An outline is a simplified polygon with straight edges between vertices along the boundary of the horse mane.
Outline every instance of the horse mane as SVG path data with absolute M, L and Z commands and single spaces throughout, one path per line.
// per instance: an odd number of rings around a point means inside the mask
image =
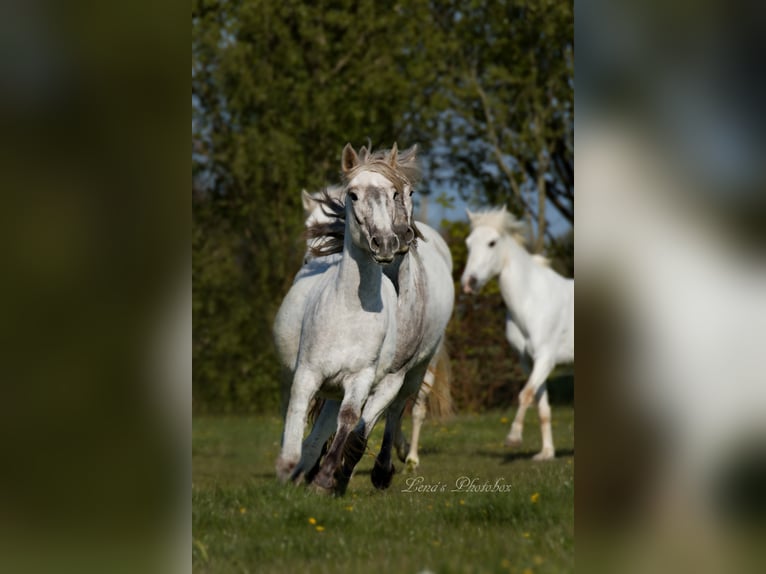
M 362 171 L 372 171 L 382 175 L 391 182 L 399 193 L 403 195 L 406 184 L 414 188 L 421 176 L 421 171 L 416 158 L 417 146 L 415 145 L 397 155 L 396 168 L 390 165 L 391 150 L 378 150 L 374 152 L 368 152 L 366 147 L 362 147 L 359 154 L 359 163 L 347 173 L 342 174 L 344 186 Z M 323 238 L 322 244 L 309 248 L 313 257 L 321 257 L 342 252 L 345 233 L 345 195 L 338 192 L 338 185 L 325 188 L 313 197 L 325 214 L 332 219 L 330 223 L 315 223 L 309 226 L 305 232 L 305 238 Z M 410 220 L 409 224 L 415 235 L 415 240 L 410 243 L 410 248 L 417 249 L 417 239 L 425 239 L 414 220 Z
M 416 158 L 417 146 L 415 145 L 397 155 L 396 166 L 392 167 L 390 163 L 391 150 L 379 150 L 369 153 L 364 146 L 360 151 L 358 164 L 347 172 L 340 174 L 345 185 L 362 171 L 370 171 L 381 174 L 392 183 L 397 191 L 402 193 L 406 184 L 414 189 L 421 177 L 421 171 Z
M 529 228 L 526 223 L 517 219 L 503 207 L 498 209 L 493 209 L 482 212 L 470 214 L 471 227 L 474 229 L 479 226 L 485 226 L 493 228 L 499 233 L 508 235 L 514 239 L 518 244 L 524 247 Z
M 315 222 L 308 227 L 303 235 L 308 239 L 322 238 L 326 240 L 314 245 L 309 250 L 314 257 L 321 257 L 342 252 L 345 233 L 345 202 L 341 199 L 342 195 L 334 193 L 335 189 L 327 187 L 314 195 L 314 200 L 318 203 L 324 214 L 330 218 L 330 222 Z

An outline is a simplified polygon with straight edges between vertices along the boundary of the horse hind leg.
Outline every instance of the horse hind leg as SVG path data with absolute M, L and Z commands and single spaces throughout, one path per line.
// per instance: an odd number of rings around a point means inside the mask
M 396 401 L 389 408 L 386 417 L 386 423 L 381 448 L 376 458 L 374 466 L 371 474 L 371 479 L 373 486 L 380 490 L 385 490 L 390 486 L 395 472 L 395 468 L 391 460 L 391 455 L 394 435 L 401 422 L 405 401 Z
M 301 474 L 305 473 L 305 482 L 310 483 L 319 471 L 321 458 L 327 451 L 327 442 L 336 427 L 340 403 L 334 400 L 325 400 L 309 435 L 303 443 L 301 460 L 297 468 L 297 472 L 294 480 L 298 480 Z
M 418 449 L 420 432 L 426 415 L 426 402 L 432 387 L 433 376 L 430 370 L 429 370 L 418 394 L 417 399 L 412 409 L 412 436 L 409 451 L 405 460 L 407 471 L 412 473 L 419 465 Z
M 394 439 L 394 447 L 397 457 L 403 464 L 406 460 L 407 456 L 410 449 L 410 445 L 407 441 L 401 425 L 401 418 L 400 423 L 395 434 Z

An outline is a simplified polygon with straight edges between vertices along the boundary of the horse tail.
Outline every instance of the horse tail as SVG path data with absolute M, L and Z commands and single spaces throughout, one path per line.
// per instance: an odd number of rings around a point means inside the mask
M 425 377 L 424 384 L 430 384 L 431 390 L 428 397 L 427 406 L 429 416 L 442 420 L 451 417 L 454 413 L 454 408 L 453 399 L 451 393 L 451 380 L 452 376 L 450 359 L 445 347 L 443 340 L 430 363 Z

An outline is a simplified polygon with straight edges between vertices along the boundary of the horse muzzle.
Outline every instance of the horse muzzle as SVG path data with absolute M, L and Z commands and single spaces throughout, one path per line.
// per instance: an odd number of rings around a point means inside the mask
M 477 286 L 478 288 L 478 281 L 476 277 L 471 275 L 463 279 L 462 284 L 464 293 L 469 295 L 474 294 L 478 291 Z
M 388 264 L 392 262 L 396 253 L 399 249 L 400 243 L 398 237 L 393 234 L 389 235 L 373 234 L 369 240 L 369 244 L 373 259 L 380 264 Z

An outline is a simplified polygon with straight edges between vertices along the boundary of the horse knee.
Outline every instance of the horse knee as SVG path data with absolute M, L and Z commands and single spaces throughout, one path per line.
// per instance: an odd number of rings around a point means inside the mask
M 358 409 L 350 406 L 344 406 L 340 411 L 338 417 L 338 421 L 341 425 L 348 426 L 353 426 L 357 423 L 360 416 Z

